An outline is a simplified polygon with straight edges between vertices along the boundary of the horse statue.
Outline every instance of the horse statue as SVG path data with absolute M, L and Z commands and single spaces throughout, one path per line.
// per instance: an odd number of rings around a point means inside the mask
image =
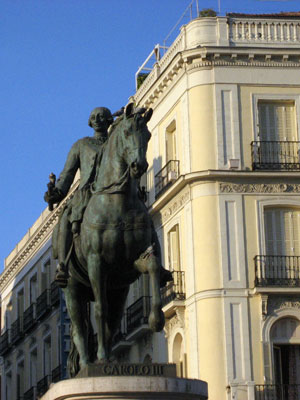
M 70 375 L 74 376 L 78 371 L 94 361 L 91 355 L 91 337 L 91 324 L 87 309 L 88 302 L 93 301 L 98 344 L 96 359 L 96 363 L 108 362 L 111 354 L 112 340 L 120 325 L 130 284 L 143 273 L 149 274 L 152 293 L 151 306 L 148 322 L 150 329 L 156 332 L 164 328 L 164 318 L 160 293 L 160 263 L 153 248 L 153 227 L 151 219 L 143 202 L 138 195 L 139 179 L 146 171 L 148 167 L 146 155 L 149 140 L 151 135 L 146 125 L 152 115 L 152 109 L 134 112 L 133 104 L 128 104 L 123 115 L 118 119 L 104 147 L 101 164 L 98 168 L 92 188 L 92 195 L 86 208 L 81 226 L 81 233 L 74 241 L 73 251 L 69 263 L 70 275 L 67 286 L 64 290 L 66 303 L 71 322 L 71 331 L 72 349 L 68 365 Z

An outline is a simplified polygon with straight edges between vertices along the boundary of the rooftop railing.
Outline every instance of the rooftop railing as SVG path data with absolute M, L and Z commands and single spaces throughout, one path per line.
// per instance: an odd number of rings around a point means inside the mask
M 255 285 L 258 287 L 279 286 L 290 287 L 299 287 L 300 283 L 300 256 L 274 256 L 258 255 L 254 257 L 255 267 L 255 272 L 256 276 L 255 281 Z
M 165 70 L 177 54 L 186 50 L 199 48 L 199 52 L 204 46 L 221 46 L 223 49 L 227 47 L 243 48 L 247 47 L 266 48 L 283 48 L 287 51 L 300 46 L 300 18 L 291 18 L 287 17 L 283 18 L 257 18 L 244 16 L 246 17 L 234 17 L 196 18 L 186 25 L 182 25 L 180 34 L 176 38 L 163 56 L 156 61 L 144 82 L 138 90 L 135 96 L 137 103 L 144 96 L 156 80 Z M 159 44 L 154 47 L 158 48 Z
M 300 141 L 254 141 L 251 143 L 252 155 L 252 166 L 253 170 L 277 170 L 296 171 L 300 171 Z

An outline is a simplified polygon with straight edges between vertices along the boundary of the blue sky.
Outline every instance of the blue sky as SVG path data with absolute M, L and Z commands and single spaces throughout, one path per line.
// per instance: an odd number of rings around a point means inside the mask
M 192 0 L 154 0 L 150 1 L 132 0 L 0 0 L 0 61 L 1 81 L 0 86 L 1 172 L 0 195 L 1 199 L 0 259 L 4 259 L 21 239 L 46 206 L 43 200 L 49 173 L 53 170 L 58 176 L 71 146 L 77 139 L 93 134 L 87 123 L 90 111 L 97 106 L 105 106 L 115 111 L 127 103 L 128 99 L 135 91 L 134 74 L 157 43 L 162 43 Z M 217 11 L 220 3 L 222 16 L 227 12 L 261 13 L 300 10 L 300 0 L 280 1 L 242 0 L 199 0 L 199 8 L 213 8 Z M 189 21 L 185 17 L 181 23 Z

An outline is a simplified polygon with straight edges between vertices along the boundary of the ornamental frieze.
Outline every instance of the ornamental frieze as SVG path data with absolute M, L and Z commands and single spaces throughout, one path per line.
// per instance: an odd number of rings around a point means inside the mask
M 219 188 L 221 193 L 300 193 L 300 184 L 242 184 L 224 183 L 220 183 Z
M 188 190 L 183 193 L 182 193 L 178 196 L 177 196 L 165 207 L 164 207 L 160 213 L 154 215 L 153 219 L 155 227 L 156 228 L 168 221 L 174 214 L 190 200 L 190 190 Z
M 289 296 L 272 297 L 270 296 L 268 300 L 267 312 L 268 314 L 269 315 L 279 310 L 290 308 L 296 309 L 300 309 L 300 297 L 298 296 L 293 297 Z

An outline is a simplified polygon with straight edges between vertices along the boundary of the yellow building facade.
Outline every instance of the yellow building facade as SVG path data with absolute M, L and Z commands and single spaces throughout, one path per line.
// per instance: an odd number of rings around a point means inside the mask
M 151 334 L 147 325 L 151 292 L 146 276 L 133 284 L 127 302 L 123 320 L 114 342 L 113 353 L 116 360 L 136 362 L 176 362 L 178 375 L 208 381 L 209 400 L 287 400 L 300 398 L 300 179 L 300 13 L 267 16 L 252 16 L 232 14 L 225 17 L 199 18 L 182 27 L 179 35 L 163 56 L 159 56 L 159 46 L 155 46 L 156 62 L 148 76 L 131 99 L 140 107 L 154 108 L 153 116 L 148 125 L 152 134 L 148 152 L 149 169 L 142 182 L 148 193 L 147 203 L 161 244 L 164 265 L 172 271 L 174 280 L 161 290 L 166 323 L 164 332 Z M 2 389 L 2 398 L 30 400 L 47 389 L 47 385 L 61 378 L 62 319 L 52 284 L 56 265 L 51 255 L 51 235 L 62 205 L 51 213 L 46 209 L 24 238 L 7 258 L 0 279 L 1 303 L 1 335 L 0 342 Z M 46 304 L 47 314 L 39 315 L 37 304 Z M 46 300 L 40 297 L 47 290 Z
M 135 94 L 134 99 L 138 106 L 153 107 L 154 113 L 149 125 L 152 137 L 149 147 L 147 183 L 149 194 L 149 205 L 163 249 L 165 265 L 174 271 L 174 284 L 164 291 L 168 356 L 168 362 L 176 362 L 181 375 L 208 381 L 210 400 L 231 399 L 299 399 L 300 369 L 299 359 L 300 341 L 300 275 L 300 163 L 299 119 L 300 115 L 300 13 L 266 16 L 258 15 L 254 16 L 230 14 L 226 17 L 199 18 L 182 27 L 179 35 L 165 54 L 157 60 L 152 70 Z

